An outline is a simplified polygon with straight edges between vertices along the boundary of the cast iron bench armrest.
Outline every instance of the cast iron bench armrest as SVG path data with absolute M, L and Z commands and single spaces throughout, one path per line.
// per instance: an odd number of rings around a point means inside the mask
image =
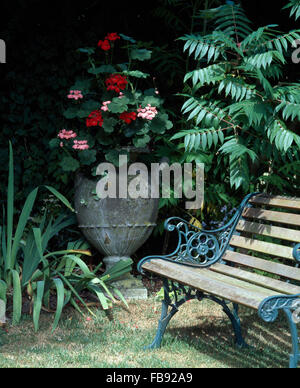
M 278 315 L 279 310 L 290 309 L 295 309 L 300 306 L 297 304 L 296 306 L 295 302 L 299 302 L 300 294 L 295 294 L 293 295 L 281 295 L 271 296 L 264 299 L 260 304 L 258 311 L 259 316 L 266 322 L 274 322 Z
M 165 221 L 164 228 L 169 232 L 177 231 L 178 237 L 178 241 L 176 249 L 170 254 L 166 255 L 148 256 L 144 258 L 139 262 L 138 267 L 139 272 L 143 273 L 142 266 L 145 263 L 157 259 L 174 262 L 187 266 L 206 268 L 211 266 L 221 260 L 228 246 L 237 224 L 247 203 L 256 193 L 247 195 L 240 205 L 235 214 L 229 222 L 221 228 L 210 230 L 201 229 L 191 224 L 187 221 L 178 217 L 173 217 L 169 218 Z

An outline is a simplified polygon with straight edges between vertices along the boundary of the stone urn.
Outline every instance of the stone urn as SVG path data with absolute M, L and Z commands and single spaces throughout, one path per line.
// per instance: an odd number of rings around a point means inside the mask
M 91 245 L 104 255 L 104 262 L 107 268 L 109 268 L 119 261 L 128 258 L 140 248 L 150 236 L 155 226 L 158 212 L 159 199 L 145 198 L 106 198 L 101 199 L 96 195 L 96 191 L 97 180 L 88 179 L 83 174 L 77 173 L 75 181 L 75 208 L 79 227 L 84 235 Z M 130 182 L 130 178 L 128 178 L 128 185 Z M 130 281 L 127 281 L 127 287 Z

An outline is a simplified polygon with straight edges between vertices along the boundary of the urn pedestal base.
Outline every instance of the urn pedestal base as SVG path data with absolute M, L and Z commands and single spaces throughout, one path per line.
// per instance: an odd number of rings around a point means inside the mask
M 132 300 L 146 300 L 148 297 L 148 292 L 140 279 L 135 278 L 132 274 L 128 273 L 117 280 L 113 284 L 122 294 L 125 299 L 129 301 Z M 115 264 L 122 260 L 128 259 L 128 257 L 108 256 L 103 259 L 107 269 L 111 268 Z

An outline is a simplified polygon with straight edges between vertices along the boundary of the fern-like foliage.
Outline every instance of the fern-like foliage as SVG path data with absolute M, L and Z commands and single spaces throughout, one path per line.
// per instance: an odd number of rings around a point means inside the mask
M 222 32 L 226 36 L 236 40 L 237 42 L 246 38 L 253 31 L 251 27 L 251 22 L 246 16 L 243 10 L 240 6 L 235 6 L 233 2 L 229 2 L 229 4 L 226 4 L 220 7 L 216 15 L 216 30 Z
M 283 8 L 291 8 L 290 13 L 291 18 L 294 15 L 296 19 L 297 20 L 300 16 L 300 0 L 292 0 Z
M 284 73 L 284 67 L 291 58 L 292 45 L 295 40 L 300 38 L 300 30 L 295 30 L 285 33 L 278 31 L 276 25 L 268 25 L 254 30 L 242 7 L 231 2 L 228 3 L 212 11 L 214 23 L 213 32 L 204 36 L 200 34 L 188 34 L 179 39 L 185 42 L 183 49 L 194 61 L 195 69 L 187 73 L 184 80 L 187 93 L 181 94 L 186 100 L 182 107 L 182 113 L 191 127 L 174 135 L 172 140 L 181 139 L 186 152 L 205 152 L 209 154 L 214 152 L 219 161 L 228 167 L 228 177 L 231 187 L 247 191 L 255 186 L 258 189 L 264 189 L 263 185 L 276 188 L 276 181 L 278 190 L 288 186 L 282 183 L 284 176 L 275 176 L 272 171 L 279 168 L 287 161 L 299 168 L 300 148 L 300 83 L 287 84 L 280 81 Z M 300 17 L 300 0 L 292 0 L 285 8 L 291 8 L 291 16 Z

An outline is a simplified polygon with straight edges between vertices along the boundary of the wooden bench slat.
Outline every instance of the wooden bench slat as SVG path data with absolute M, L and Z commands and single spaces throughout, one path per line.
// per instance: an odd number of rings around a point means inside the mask
M 223 257 L 224 260 L 252 268 L 264 271 L 273 274 L 295 280 L 300 281 L 300 268 L 295 268 L 291 266 L 285 265 L 271 261 L 262 259 L 244 254 L 227 250 Z
M 230 245 L 236 247 L 251 250 L 258 252 L 265 253 L 274 256 L 294 260 L 293 255 L 293 250 L 292 248 L 276 244 L 240 236 L 233 235 L 230 241 Z
M 269 196 L 259 195 L 252 198 L 251 198 L 249 202 L 254 204 L 258 204 L 271 206 L 290 209 L 299 209 L 300 211 L 300 202 L 299 198 L 290 198 L 278 196 Z
M 235 286 L 246 291 L 251 292 L 257 292 L 263 294 L 267 297 L 271 295 L 281 295 L 278 291 L 258 285 L 248 281 L 248 279 L 240 279 L 229 274 L 221 273 L 207 269 L 200 268 L 200 269 L 197 268 L 193 270 L 196 272 L 200 271 L 203 276 L 204 274 L 207 278 L 216 280 L 229 285 L 230 286 Z
M 264 224 L 260 224 L 255 222 L 251 222 L 243 220 L 240 220 L 236 228 L 238 231 L 247 232 L 259 235 L 267 236 L 289 241 L 296 242 L 296 243 L 300 242 L 300 230 L 297 230 L 268 225 Z
M 161 259 L 157 259 L 143 264 L 143 269 L 154 273 L 161 276 L 180 283 L 224 299 L 227 299 L 254 309 L 258 309 L 259 305 L 265 298 L 266 294 L 251 290 L 246 290 L 240 287 L 228 284 L 222 281 L 208 277 L 206 273 L 201 274 L 201 270 L 190 267 L 187 267 L 174 262 L 175 263 L 168 262 Z M 270 290 L 270 295 L 275 295 L 274 291 Z
M 284 294 L 300 294 L 300 287 L 296 286 L 292 284 L 275 279 L 264 276 L 248 271 L 238 268 L 222 264 L 216 264 L 209 268 L 212 271 L 227 275 L 243 280 L 250 282 L 257 285 L 263 286 Z
M 243 210 L 242 216 L 246 218 L 252 218 L 281 223 L 283 224 L 299 226 L 300 224 L 300 215 L 284 212 L 279 212 L 267 210 L 265 210 L 257 208 L 247 208 Z

